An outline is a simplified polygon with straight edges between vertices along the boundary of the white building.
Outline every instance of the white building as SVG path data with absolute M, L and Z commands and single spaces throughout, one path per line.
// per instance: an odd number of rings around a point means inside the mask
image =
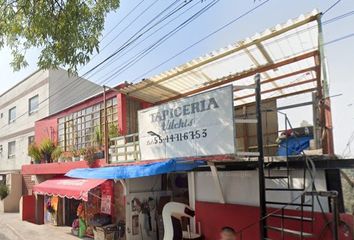
M 34 141 L 34 129 L 35 121 L 66 108 L 74 103 L 86 98 L 102 90 L 100 86 L 87 80 L 73 76 L 69 76 L 67 71 L 60 69 L 55 70 L 38 70 L 5 92 L 0 95 L 0 173 L 19 171 L 23 164 L 29 164 L 31 160 L 27 155 L 28 145 Z

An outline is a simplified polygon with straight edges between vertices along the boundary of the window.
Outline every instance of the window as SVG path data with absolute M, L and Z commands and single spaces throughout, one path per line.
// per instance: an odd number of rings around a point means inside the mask
M 14 108 L 9 109 L 9 118 L 8 120 L 10 120 L 7 122 L 11 123 L 15 121 L 16 117 L 16 107 L 12 107 Z
M 62 118 L 58 119 L 58 142 L 64 151 L 68 151 L 72 149 L 79 149 L 94 145 L 95 139 L 95 134 L 98 129 L 103 134 L 104 124 L 103 118 L 104 110 L 104 106 L 102 102 L 93 106 L 88 107 L 77 112 L 72 113 Z M 118 119 L 117 108 L 117 103 L 116 98 L 107 100 L 107 120 L 108 124 L 117 123 Z
M 15 157 L 16 143 L 15 141 L 11 141 L 13 142 L 9 142 L 8 145 L 8 158 L 13 158 Z
M 31 114 L 37 111 L 39 107 L 39 96 L 37 95 L 29 99 L 29 105 L 28 110 L 29 114 Z
M 29 136 L 28 139 L 28 146 L 32 145 L 33 144 L 35 140 L 34 136 Z

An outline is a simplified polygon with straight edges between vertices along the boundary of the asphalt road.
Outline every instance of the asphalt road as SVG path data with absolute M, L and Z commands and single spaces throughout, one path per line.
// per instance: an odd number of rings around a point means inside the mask
M 0 213 L 0 240 L 46 240 L 50 239 L 57 240 L 76 240 L 80 239 L 70 234 L 70 227 L 59 227 L 48 225 L 36 225 L 28 222 L 20 221 L 20 214 L 8 213 Z

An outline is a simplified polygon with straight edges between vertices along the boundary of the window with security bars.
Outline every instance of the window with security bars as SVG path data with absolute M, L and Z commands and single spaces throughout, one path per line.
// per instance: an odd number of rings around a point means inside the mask
M 95 137 L 96 131 L 100 131 L 103 137 L 104 127 L 104 105 L 102 101 L 101 103 L 91 106 L 63 117 L 58 120 L 58 143 L 64 151 L 68 151 L 80 149 L 95 145 Z M 117 98 L 113 98 L 106 101 L 107 106 L 106 110 L 107 114 L 107 120 L 108 124 L 118 124 L 117 105 Z

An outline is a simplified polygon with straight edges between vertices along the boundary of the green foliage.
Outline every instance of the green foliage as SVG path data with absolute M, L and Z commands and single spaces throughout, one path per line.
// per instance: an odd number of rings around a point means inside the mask
M 120 135 L 120 133 L 118 129 L 118 125 L 113 123 L 112 122 L 109 126 L 108 134 L 110 139 L 117 137 L 121 136 Z
M 96 148 L 94 147 L 88 147 L 85 152 L 85 153 L 84 157 L 87 162 L 87 163 L 89 167 L 93 167 L 95 163 L 96 159 Z
M 72 149 L 71 152 L 73 157 L 79 157 L 80 155 L 80 151 L 75 149 Z
M 96 127 L 95 130 L 94 135 L 93 144 L 99 147 L 100 148 L 102 147 L 103 139 L 103 135 L 101 131 L 100 127 Z
M 62 147 L 56 146 L 54 150 L 52 151 L 51 155 L 51 159 L 53 162 L 57 162 L 59 158 L 60 158 L 63 152 L 61 148 Z
M 41 144 L 39 148 L 40 148 L 40 151 L 46 163 L 47 161 L 47 163 L 51 162 L 52 158 L 52 153 L 55 151 L 56 147 L 54 143 L 49 139 L 44 139 Z
M 84 148 L 83 148 L 79 149 L 80 156 L 81 155 L 83 155 L 84 156 L 86 152 L 86 149 Z
M 119 5 L 119 0 L 47 0 L 43 1 L 27 0 L 0 0 L 0 49 L 5 45 L 11 48 L 13 58 L 11 64 L 14 70 L 19 70 L 27 65 L 25 57 L 26 50 L 34 47 L 42 50 L 37 64 L 41 68 L 47 69 L 61 66 L 68 67 L 71 72 L 76 72 L 78 64 L 86 64 L 89 60 L 91 54 L 95 51 L 99 52 L 99 39 L 104 28 L 104 21 L 107 14 L 111 11 L 118 9 Z
M 40 163 L 42 159 L 42 157 L 41 153 L 39 149 L 35 144 L 31 144 L 28 149 L 28 156 L 29 156 L 33 159 L 35 163 Z
M 5 199 L 8 195 L 9 193 L 9 189 L 7 185 L 5 184 L 0 184 L 0 200 L 1 200 Z
M 38 146 L 34 144 L 30 145 L 28 149 L 28 155 L 36 162 L 34 163 L 39 163 L 43 160 L 48 163 L 50 162 L 57 161 L 59 157 L 60 157 L 62 153 L 62 149 L 58 146 L 56 146 L 54 142 L 49 139 L 44 139 L 39 146 Z

